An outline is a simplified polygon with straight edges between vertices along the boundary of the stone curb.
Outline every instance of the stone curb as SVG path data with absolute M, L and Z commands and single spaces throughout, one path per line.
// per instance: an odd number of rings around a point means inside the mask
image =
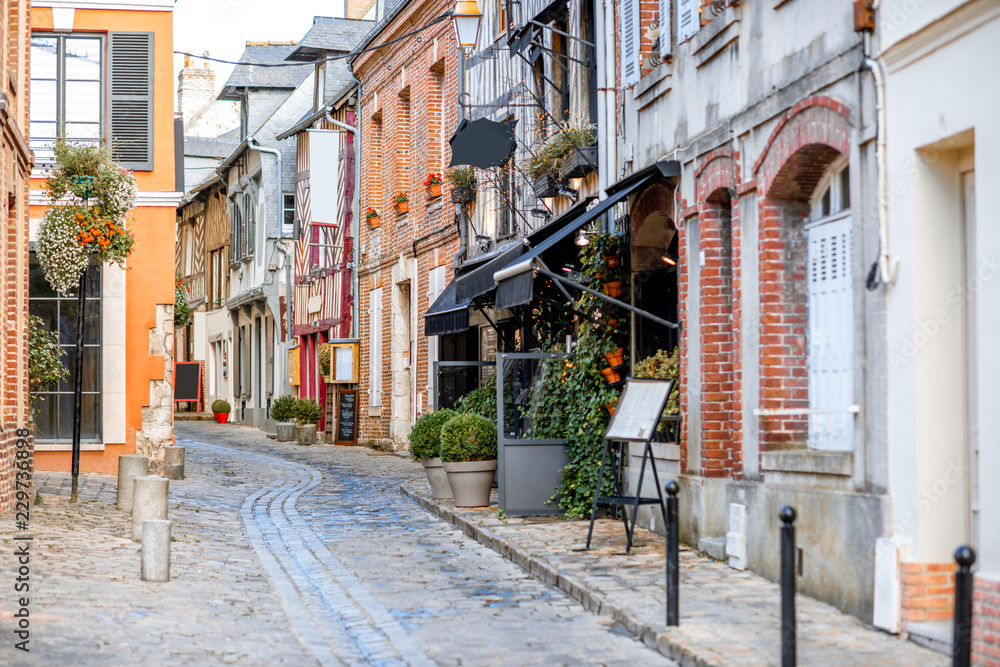
M 504 539 L 486 527 L 476 525 L 450 507 L 438 503 L 410 489 L 405 485 L 400 485 L 401 493 L 446 521 L 483 545 L 492 549 L 505 558 L 518 565 L 532 576 L 563 591 L 592 613 L 611 618 L 623 626 L 647 646 L 676 661 L 683 667 L 723 667 L 728 664 L 717 654 L 703 648 L 696 648 L 663 625 L 656 626 L 650 625 L 639 619 L 628 610 L 609 601 L 604 594 L 590 588 L 577 578 L 559 572 L 556 566 L 538 557 L 530 555 L 513 541 Z

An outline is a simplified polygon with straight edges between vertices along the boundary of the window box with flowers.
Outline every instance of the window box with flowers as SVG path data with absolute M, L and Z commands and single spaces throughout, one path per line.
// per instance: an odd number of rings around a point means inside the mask
M 406 193 L 401 192 L 396 195 L 394 199 L 394 207 L 397 215 L 400 216 L 407 213 L 409 210 L 409 201 Z
M 425 180 L 424 185 L 426 189 L 428 199 L 434 199 L 442 196 L 442 185 L 443 181 L 440 173 L 430 173 Z
M 381 224 L 380 217 L 377 211 L 373 207 L 368 207 L 365 213 L 366 220 L 373 229 L 378 228 Z
M 582 177 L 596 170 L 598 155 L 598 149 L 596 143 L 596 126 L 589 124 L 565 126 L 560 133 L 565 151 L 560 168 L 560 175 L 563 180 Z
M 471 202 L 475 200 L 476 190 L 476 175 L 474 167 L 470 166 L 457 166 L 449 169 L 445 172 L 445 177 L 448 181 L 451 187 L 451 202 L 463 204 Z

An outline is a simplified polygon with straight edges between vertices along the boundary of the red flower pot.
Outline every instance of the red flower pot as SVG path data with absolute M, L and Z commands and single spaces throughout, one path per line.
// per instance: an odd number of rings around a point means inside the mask
M 228 423 L 229 413 L 221 412 L 215 412 L 214 415 L 216 421 L 221 424 Z

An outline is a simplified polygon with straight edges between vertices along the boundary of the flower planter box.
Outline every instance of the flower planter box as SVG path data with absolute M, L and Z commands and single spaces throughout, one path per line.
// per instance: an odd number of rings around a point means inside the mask
M 597 145 L 573 148 L 563 159 L 560 175 L 563 180 L 583 177 L 596 170 L 598 156 Z
M 475 200 L 476 191 L 474 185 L 465 185 L 463 186 L 455 186 L 451 191 L 451 203 L 468 203 Z
M 552 174 L 546 173 L 537 177 L 532 180 L 532 188 L 537 198 L 553 197 L 557 195 L 559 191 L 559 183 Z
M 367 218 L 368 224 L 373 228 L 377 228 L 381 226 L 381 221 L 379 216 L 375 216 L 373 217 Z
M 434 184 L 426 185 L 426 190 L 428 199 L 438 198 L 442 196 L 442 184 L 438 183 Z
M 408 201 L 404 202 L 398 202 L 393 205 L 397 215 L 401 215 L 406 214 L 409 210 L 409 202 Z

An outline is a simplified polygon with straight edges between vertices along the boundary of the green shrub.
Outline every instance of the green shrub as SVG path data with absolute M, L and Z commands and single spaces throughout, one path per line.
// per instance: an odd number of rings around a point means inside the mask
M 320 374 L 325 377 L 330 375 L 330 370 L 332 345 L 328 344 L 322 344 L 319 348 L 319 354 L 318 352 Z
M 217 399 L 212 403 L 211 408 L 213 413 L 230 413 L 232 409 L 228 401 L 221 399 Z
M 441 457 L 443 461 L 454 462 L 497 460 L 497 435 L 495 423 L 487 418 L 473 414 L 459 414 L 444 424 L 441 430 Z
M 298 399 L 291 395 L 282 395 L 275 400 L 271 406 L 271 417 L 278 422 L 289 422 L 294 419 L 296 406 Z
M 496 385 L 496 374 L 495 372 L 477 388 L 457 400 L 455 404 L 455 411 L 461 413 L 471 413 L 495 420 L 497 412 Z
M 670 379 L 674 380 L 674 386 L 668 399 L 664 413 L 668 415 L 675 415 L 680 413 L 679 401 L 680 393 L 680 369 L 679 348 L 675 347 L 673 352 L 661 349 L 654 355 L 636 363 L 635 370 L 635 377 L 665 380 Z
M 441 429 L 443 425 L 457 415 L 455 411 L 447 409 L 441 409 L 420 417 L 410 432 L 409 439 L 411 455 L 415 460 L 436 458 L 440 455 L 441 443 Z
M 302 424 L 318 424 L 323 415 L 322 409 L 315 400 L 309 399 L 298 399 L 296 402 L 294 418 L 298 422 Z

